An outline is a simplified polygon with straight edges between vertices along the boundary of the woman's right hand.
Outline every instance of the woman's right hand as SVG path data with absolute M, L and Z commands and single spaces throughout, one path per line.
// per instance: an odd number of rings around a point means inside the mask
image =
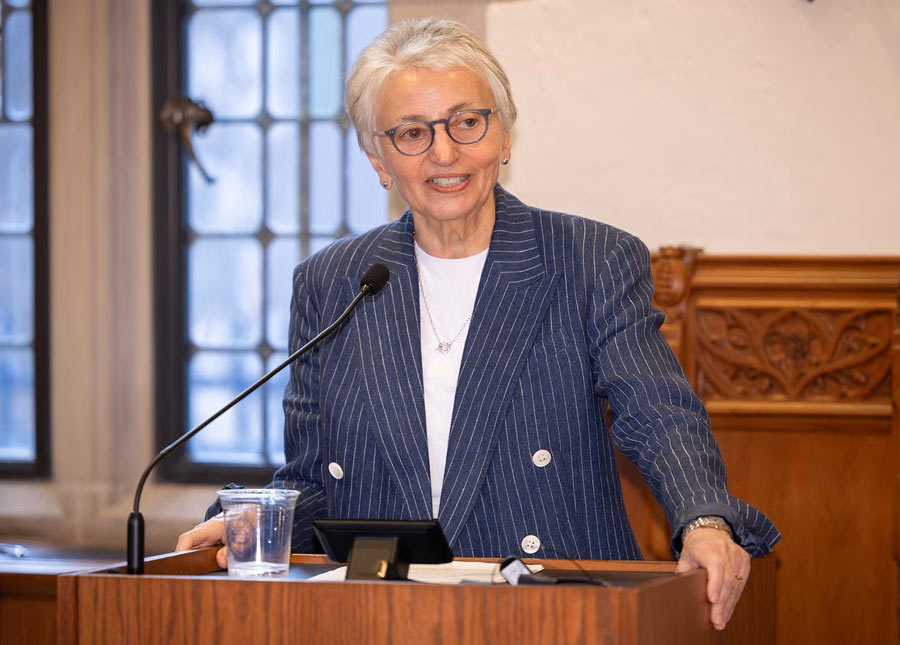
M 206 546 L 221 545 L 224 541 L 225 534 L 224 529 L 224 516 L 220 513 L 179 536 L 175 549 L 177 551 L 183 551 Z M 216 553 L 216 561 L 218 566 L 223 569 L 227 569 L 227 551 L 224 546 Z

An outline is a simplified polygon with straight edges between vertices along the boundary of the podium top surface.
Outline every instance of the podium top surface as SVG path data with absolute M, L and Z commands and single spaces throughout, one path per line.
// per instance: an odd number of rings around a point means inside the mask
M 561 573 L 561 577 L 587 576 L 593 573 L 606 573 L 611 581 L 619 581 L 629 587 L 642 580 L 649 581 L 665 574 L 674 574 L 676 562 L 638 561 L 615 561 L 556 559 L 522 559 L 527 564 L 540 564 L 546 569 Z M 198 576 L 210 579 L 228 578 L 226 571 L 219 569 L 215 562 L 215 557 L 218 547 L 207 547 L 191 551 L 169 553 L 147 558 L 145 562 L 145 576 Z M 322 554 L 292 554 L 290 571 L 288 577 L 280 579 L 300 581 L 342 565 L 331 561 Z M 71 575 L 124 575 L 126 570 L 124 561 L 88 569 L 72 570 Z M 457 562 L 475 562 L 500 563 L 501 558 L 456 558 Z M 280 580 L 276 578 L 264 580 Z

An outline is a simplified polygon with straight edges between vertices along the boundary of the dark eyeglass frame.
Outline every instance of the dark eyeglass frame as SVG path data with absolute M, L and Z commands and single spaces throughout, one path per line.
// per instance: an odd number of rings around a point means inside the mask
M 456 143 L 462 145 L 471 145 L 480 142 L 486 135 L 489 129 L 490 123 L 490 114 L 495 113 L 497 109 L 489 108 L 482 109 L 470 109 L 458 111 L 443 119 L 437 119 L 429 122 L 419 121 L 412 121 L 403 123 L 388 130 L 374 132 L 379 136 L 388 136 L 397 151 L 402 154 L 408 156 L 418 156 L 428 151 L 433 145 L 435 138 L 435 126 L 443 123 L 445 131 L 450 139 Z M 468 142 L 461 142 L 454 138 L 449 128 L 449 122 L 456 117 L 467 113 L 477 113 L 482 115 L 485 119 L 485 127 L 484 131 L 480 137 L 474 141 Z M 427 126 L 430 132 L 431 138 L 428 146 L 419 152 L 413 153 L 403 152 L 396 143 L 395 136 L 397 130 L 413 124 L 417 124 Z

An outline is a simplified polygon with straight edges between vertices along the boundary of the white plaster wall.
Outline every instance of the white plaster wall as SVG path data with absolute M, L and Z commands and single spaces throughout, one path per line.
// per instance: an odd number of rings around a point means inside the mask
M 502 180 L 527 203 L 602 220 L 638 234 L 652 248 L 665 244 L 690 243 L 718 253 L 900 254 L 900 3 L 895 0 L 571 0 L 531 0 L 489 4 L 486 14 L 487 42 L 509 72 L 520 112 L 511 164 Z

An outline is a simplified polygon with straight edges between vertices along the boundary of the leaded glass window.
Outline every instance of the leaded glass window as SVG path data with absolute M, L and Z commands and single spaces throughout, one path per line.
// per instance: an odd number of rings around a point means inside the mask
M 181 92 L 211 109 L 216 121 L 193 139 L 196 155 L 215 181 L 209 183 L 194 164 L 185 164 L 182 199 L 184 386 L 183 430 L 192 427 L 286 357 L 292 272 L 298 261 L 342 236 L 363 231 L 387 221 L 387 198 L 358 143 L 343 109 L 343 80 L 357 53 L 387 26 L 387 11 L 384 2 L 194 0 L 185 4 L 180 20 L 182 39 Z M 188 443 L 186 460 L 194 464 L 240 464 L 270 467 L 283 462 L 283 417 L 281 401 L 288 375 L 286 371 Z
M 35 173 L 41 159 L 41 137 L 36 131 L 42 115 L 43 101 L 36 101 L 35 71 L 43 69 L 43 57 L 35 65 L 35 44 L 43 45 L 42 28 L 45 5 L 24 0 L 0 0 L 0 471 L 4 474 L 44 474 L 47 463 L 46 445 L 47 429 L 46 373 L 44 360 L 46 323 L 42 305 L 46 294 L 44 279 L 46 267 L 42 263 L 45 252 L 43 194 L 35 192 Z

